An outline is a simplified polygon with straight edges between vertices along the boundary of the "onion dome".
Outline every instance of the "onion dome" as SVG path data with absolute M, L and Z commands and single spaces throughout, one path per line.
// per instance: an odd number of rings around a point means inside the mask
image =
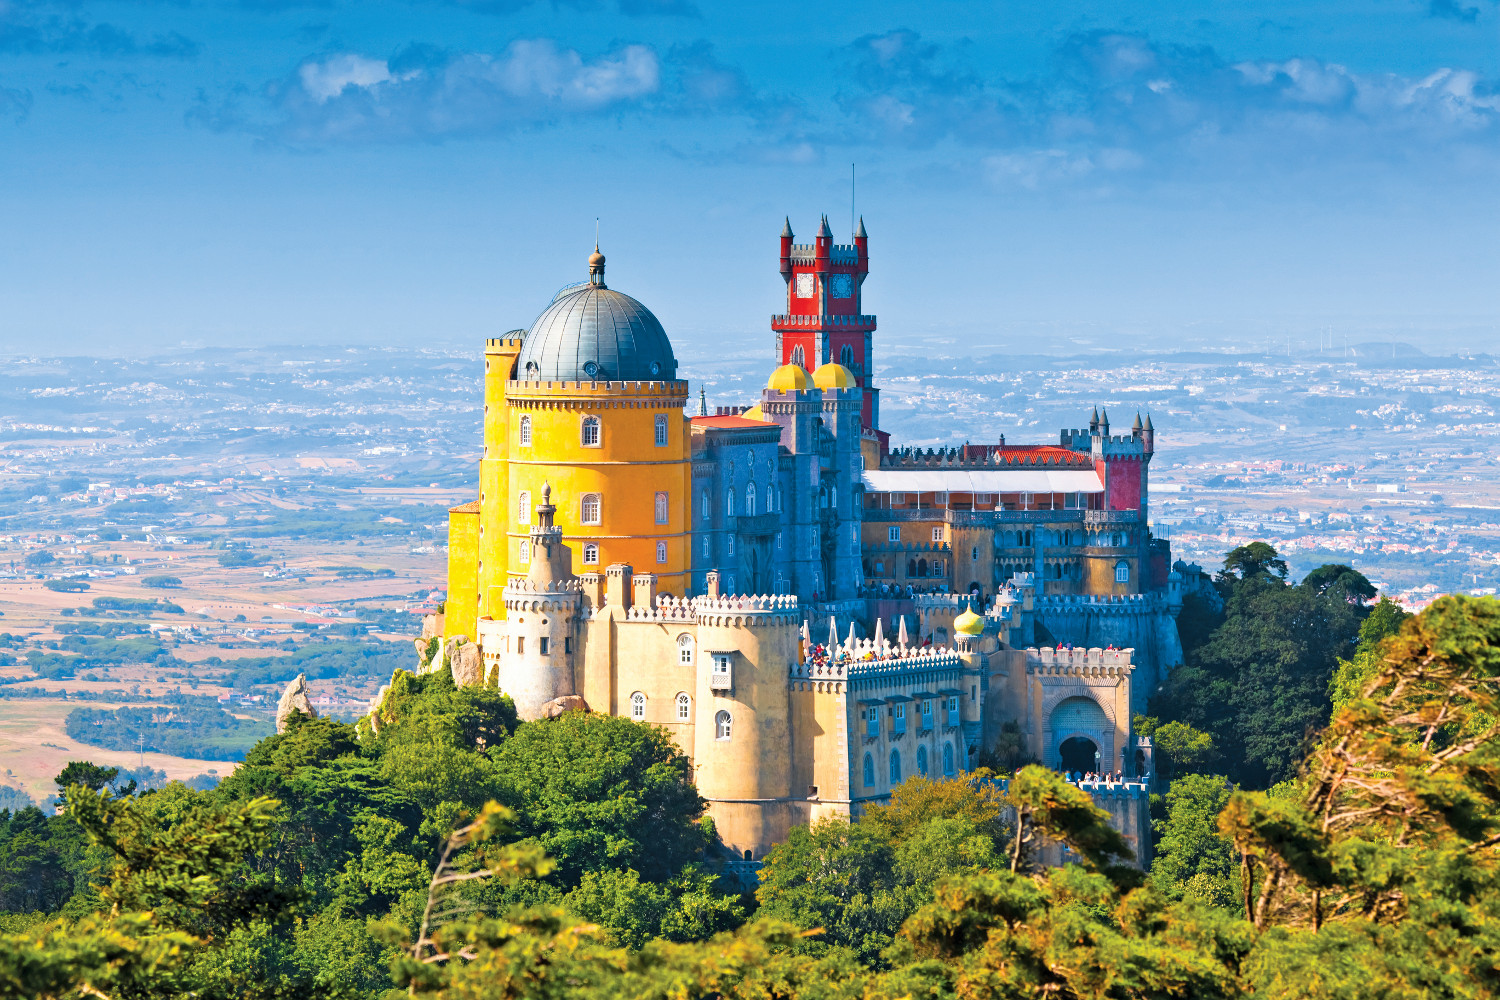
M 967 608 L 956 617 L 953 624 L 956 632 L 970 636 L 977 636 L 983 632 L 986 620 L 971 609 Z
M 813 385 L 822 390 L 837 389 L 848 389 L 856 387 L 856 381 L 849 369 L 838 363 L 829 362 L 818 367 L 812 376 Z
M 607 287 L 604 282 L 604 255 L 596 249 L 589 259 L 589 281 L 563 288 L 527 331 L 517 365 L 518 377 L 527 380 L 586 381 L 655 381 L 676 379 L 677 364 L 671 343 L 659 320 L 640 301 Z
M 760 421 L 767 421 L 761 406 L 757 404 L 742 412 L 741 416 L 745 419 Z
M 794 364 L 786 364 L 777 368 L 770 377 L 767 384 L 767 389 L 776 391 L 781 393 L 806 391 L 809 387 L 809 379 L 807 374 L 801 366 Z

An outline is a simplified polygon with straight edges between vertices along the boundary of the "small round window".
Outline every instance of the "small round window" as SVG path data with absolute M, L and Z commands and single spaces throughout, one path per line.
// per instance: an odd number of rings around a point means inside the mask
M 660 374 L 661 368 L 661 363 L 658 361 L 652 361 L 650 367 L 650 371 L 652 375 L 656 375 Z
M 598 375 L 599 368 L 596 362 L 592 361 L 587 361 L 583 367 L 584 373 L 592 379 Z

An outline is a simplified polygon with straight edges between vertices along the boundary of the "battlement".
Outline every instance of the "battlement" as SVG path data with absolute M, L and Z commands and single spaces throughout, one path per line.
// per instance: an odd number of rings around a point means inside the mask
M 903 647 L 884 642 L 878 646 L 870 639 L 841 644 L 834 652 L 828 655 L 809 655 L 804 662 L 791 664 L 789 676 L 793 680 L 841 680 L 937 669 L 958 669 L 964 666 L 959 651 L 946 647 Z
M 505 590 L 509 592 L 543 594 L 548 595 L 577 594 L 583 591 L 583 582 L 576 578 L 556 580 L 542 584 L 533 583 L 527 576 L 508 576 Z
M 858 246 L 834 244 L 828 247 L 828 262 L 835 264 L 857 264 L 859 260 L 859 251 Z M 816 244 L 791 244 L 789 258 L 794 264 L 811 265 L 818 263 L 818 249 Z
M 937 449 L 904 448 L 892 450 L 880 458 L 880 470 L 946 468 L 957 469 L 990 470 L 1005 468 L 1059 468 L 1092 469 L 1093 457 L 1086 451 L 1076 451 L 1065 447 L 1009 448 L 984 451 L 970 446 L 958 446 L 953 448 Z
M 687 380 L 634 381 L 552 381 L 508 380 L 507 395 L 516 400 L 537 399 L 555 403 L 559 392 L 587 399 L 591 397 L 617 397 L 623 395 L 650 397 L 665 397 L 685 404 L 688 392 Z
M 509 336 L 498 338 L 487 338 L 485 342 L 485 354 L 507 354 L 518 353 L 523 345 L 523 337 Z M 526 331 L 513 331 L 513 333 L 523 333 Z
M 1060 595 L 1038 596 L 1035 603 L 1036 610 L 1040 612 L 1098 614 L 1141 614 L 1158 612 L 1162 606 L 1162 599 L 1156 594 L 1137 594 L 1133 595 Z
M 1029 647 L 1025 650 L 1028 674 L 1060 674 L 1116 677 L 1130 674 L 1133 670 L 1133 659 L 1134 649 L 1108 650 L 1095 647 L 1087 649 L 1075 648 Z

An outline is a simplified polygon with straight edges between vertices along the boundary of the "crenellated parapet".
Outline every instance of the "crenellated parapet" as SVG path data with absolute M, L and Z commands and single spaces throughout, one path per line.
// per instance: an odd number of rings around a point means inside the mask
M 930 469 L 985 470 L 1024 468 L 1059 468 L 1084 469 L 1093 467 L 1093 459 L 1087 451 L 1052 449 L 1029 449 L 1021 448 L 984 450 L 959 446 L 950 448 L 934 449 L 907 448 L 895 449 L 881 456 L 879 469 L 892 471 Z
M 1161 594 L 1107 595 L 1061 595 L 1039 596 L 1035 599 L 1035 609 L 1045 615 L 1058 614 L 1105 615 L 1138 615 L 1153 614 L 1166 610 L 1167 602 Z
M 1074 649 L 1047 647 L 1029 647 L 1026 651 L 1027 672 L 1031 674 L 1060 676 L 1065 675 L 1088 677 L 1128 677 L 1133 670 L 1133 649 L 1112 650 L 1095 647 L 1088 649 Z

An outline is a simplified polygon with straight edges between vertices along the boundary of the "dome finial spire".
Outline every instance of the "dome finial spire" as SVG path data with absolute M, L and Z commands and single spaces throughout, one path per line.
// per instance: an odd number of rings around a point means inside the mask
M 602 287 L 604 286 L 605 255 L 603 255 L 599 248 L 597 231 L 598 221 L 596 218 L 596 240 L 594 250 L 589 259 L 589 278 L 590 284 Z

